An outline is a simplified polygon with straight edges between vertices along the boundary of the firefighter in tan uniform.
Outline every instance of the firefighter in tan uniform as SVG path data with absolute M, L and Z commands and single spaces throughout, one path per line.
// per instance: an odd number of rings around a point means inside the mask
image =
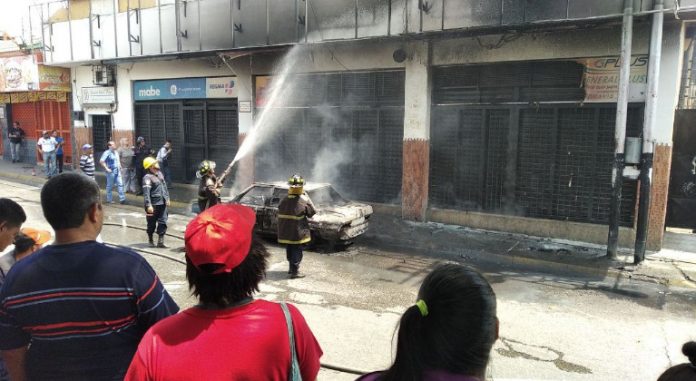
M 303 245 L 311 241 L 311 234 L 308 221 L 316 212 L 314 207 L 311 201 L 303 191 L 304 183 L 304 179 L 298 175 L 294 175 L 288 182 L 289 186 L 288 195 L 280 203 L 278 207 L 278 242 L 286 245 L 286 249 L 287 259 L 289 263 L 289 274 L 291 278 L 300 278 L 305 276 L 299 272 L 299 268 L 303 257 Z

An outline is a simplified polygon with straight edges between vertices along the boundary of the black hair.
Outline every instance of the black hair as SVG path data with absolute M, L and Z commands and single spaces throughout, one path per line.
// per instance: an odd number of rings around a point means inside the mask
M 33 247 L 36 243 L 34 239 L 23 233 L 19 232 L 15 237 L 14 242 L 15 249 L 15 253 L 22 253 Z
M 394 364 L 380 377 L 381 381 L 420 381 L 424 379 L 424 370 L 441 370 L 456 374 L 475 376 L 483 376 L 490 357 L 490 352 L 497 336 L 496 297 L 490 285 L 479 272 L 467 266 L 455 264 L 443 264 L 434 269 L 424 280 L 419 291 L 418 299 L 424 301 L 427 306 L 428 313 L 424 317 L 417 305 L 410 306 L 402 316 L 399 324 L 397 350 Z
M 264 245 L 254 235 L 248 255 L 238 266 L 228 273 L 211 274 L 222 265 L 216 264 L 202 264 L 199 269 L 194 266 L 186 256 L 186 276 L 189 283 L 189 289 L 193 295 L 198 297 L 201 303 L 223 306 L 235 303 L 253 295 L 254 292 L 259 291 L 259 283 L 265 276 L 269 254 Z
M 172 143 L 172 139 L 168 138 L 164 140 L 166 141 L 164 142 Z
M 92 206 L 100 203 L 99 187 L 92 179 L 83 174 L 73 173 L 63 173 L 52 178 L 45 183 L 41 191 L 41 203 L 44 216 L 54 230 L 60 230 L 80 227 L 83 224 L 85 217 Z
M 686 343 L 682 347 L 682 353 L 689 359 L 689 363 L 685 363 L 674 366 L 666 370 L 658 379 L 658 381 L 692 381 L 696 379 L 696 342 L 691 341 Z
M 0 223 L 4 223 L 11 227 L 17 227 L 22 225 L 26 220 L 26 215 L 22 207 L 16 202 L 10 199 L 6 198 L 0 198 Z

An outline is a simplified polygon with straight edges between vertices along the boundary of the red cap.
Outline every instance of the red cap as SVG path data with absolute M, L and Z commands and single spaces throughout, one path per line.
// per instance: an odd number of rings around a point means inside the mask
M 185 232 L 185 238 L 186 255 L 195 267 L 199 268 L 203 264 L 220 264 L 224 266 L 217 270 L 213 274 L 229 273 L 245 259 L 251 247 L 252 233 L 256 218 L 255 213 L 251 208 L 237 204 L 219 204 L 206 210 L 189 222 Z

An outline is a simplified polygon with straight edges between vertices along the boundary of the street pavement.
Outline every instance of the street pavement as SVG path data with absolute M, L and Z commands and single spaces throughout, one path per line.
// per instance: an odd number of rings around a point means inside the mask
M 627 262 L 608 262 L 600 258 L 601 248 L 488 232 L 483 232 L 442 225 L 402 223 L 388 216 L 375 216 L 373 232 L 346 250 L 306 252 L 303 269 L 309 276 L 303 279 L 288 280 L 284 249 L 267 240 L 272 257 L 269 270 L 258 297 L 273 300 L 286 300 L 298 306 L 324 349 L 322 361 L 326 366 L 365 371 L 386 368 L 390 363 L 394 333 L 400 314 L 414 302 L 418 287 L 424 276 L 438 263 L 449 261 L 468 263 L 483 271 L 497 294 L 501 336 L 494 348 L 487 377 L 494 380 L 585 380 L 654 379 L 669 366 L 686 361 L 679 351 L 685 341 L 696 339 L 696 288 L 689 273 L 696 264 L 696 255 L 678 248 L 651 255 L 644 265 L 632 267 Z M 166 237 L 171 249 L 151 249 L 146 247 L 142 206 L 107 206 L 106 224 L 102 233 L 103 241 L 148 251 L 142 254 L 154 267 L 180 307 L 192 306 L 195 301 L 189 294 L 184 274 L 182 240 L 176 237 Z M 43 219 L 38 201 L 39 187 L 0 179 L 0 197 L 11 197 L 23 205 L 29 216 L 26 226 L 50 228 Z M 181 236 L 191 216 L 173 213 L 170 217 L 170 234 Z M 319 380 L 353 380 L 355 375 L 323 368 Z M 688 248 L 690 240 L 680 243 Z

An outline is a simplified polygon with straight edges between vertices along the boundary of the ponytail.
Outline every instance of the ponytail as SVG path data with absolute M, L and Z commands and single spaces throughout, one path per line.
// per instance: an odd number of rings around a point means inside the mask
M 424 350 L 423 329 L 423 319 L 427 319 L 421 313 L 417 305 L 413 305 L 405 311 L 400 320 L 398 328 L 397 348 L 394 365 L 381 376 L 380 381 L 421 381 L 423 375 L 422 350 Z

